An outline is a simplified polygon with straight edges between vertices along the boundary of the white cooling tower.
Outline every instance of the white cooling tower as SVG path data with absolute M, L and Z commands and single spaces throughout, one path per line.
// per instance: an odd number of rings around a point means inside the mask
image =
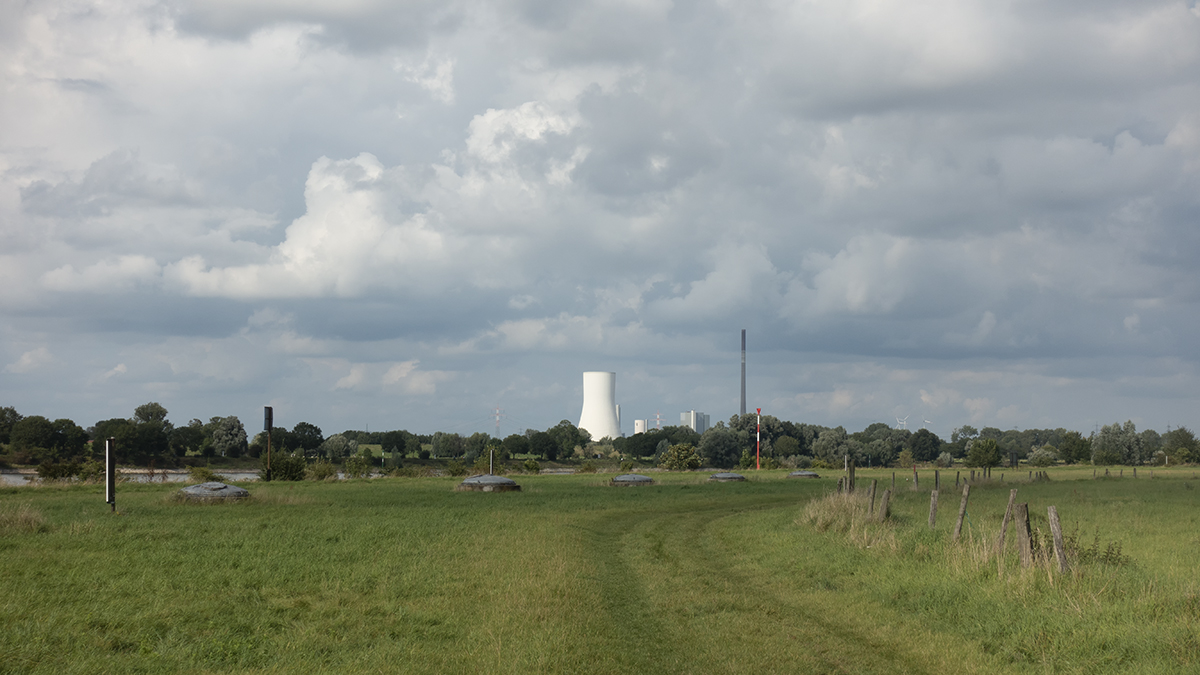
M 618 414 L 619 409 L 615 402 L 615 372 L 590 371 L 583 373 L 583 406 L 578 427 L 589 432 L 593 440 L 599 440 L 606 437 L 615 439 L 621 436 L 620 424 Z

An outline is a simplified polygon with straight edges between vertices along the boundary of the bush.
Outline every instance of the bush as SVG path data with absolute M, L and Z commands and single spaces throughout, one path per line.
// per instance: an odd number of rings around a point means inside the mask
M 538 473 L 540 470 L 540 465 L 535 459 L 529 458 L 523 463 L 523 467 L 526 472 L 533 473 Z
M 67 480 L 78 475 L 81 468 L 79 464 L 74 462 L 65 462 L 59 463 L 43 462 L 37 466 L 37 473 L 42 480 Z
M 475 459 L 472 466 L 473 471 L 480 474 L 489 473 L 491 468 L 489 465 L 489 456 L 486 454 L 479 454 Z
M 1031 466 L 1042 467 L 1051 466 L 1057 464 L 1059 458 L 1057 454 L 1051 446 L 1047 445 L 1030 452 L 1027 461 Z
M 631 471 L 634 467 L 634 462 L 630 460 L 626 460 L 621 462 L 620 467 L 621 472 L 627 472 Z
M 815 469 L 823 469 L 828 470 L 833 469 L 833 466 L 825 460 L 818 458 L 814 458 L 811 462 L 808 468 Z
M 267 480 L 299 481 L 305 478 L 307 463 L 303 456 L 282 453 L 271 458 L 271 476 L 266 475 L 266 468 L 267 458 L 264 454 L 261 459 L 263 469 L 260 472 L 260 479 Z
M 701 464 L 701 456 L 691 444 L 679 444 L 670 446 L 660 459 L 659 467 L 669 470 L 694 470 L 699 468 Z
M 579 469 L 579 473 L 596 473 L 598 470 L 597 466 L 590 460 L 585 460 Z
M 464 463 L 458 460 L 452 460 L 446 464 L 446 473 L 451 476 L 461 476 L 466 475 L 467 469 Z
M 81 481 L 90 482 L 98 482 L 104 480 L 105 476 L 105 466 L 103 462 L 93 459 L 89 459 L 81 465 L 78 475 Z
M 418 458 L 422 460 L 428 460 L 430 457 L 430 450 L 423 449 L 418 452 Z
M 328 459 L 319 459 L 308 465 L 306 469 L 306 476 L 309 480 L 320 481 L 336 478 L 337 471 L 334 465 Z
M 909 468 L 913 466 L 914 462 L 914 458 L 911 450 L 905 449 L 899 453 L 896 461 L 899 467 L 904 468 Z
M 219 476 L 206 466 L 194 466 L 189 468 L 189 480 L 196 483 L 213 482 L 219 480 Z
M 944 468 L 950 468 L 953 464 L 953 459 L 952 455 L 948 452 L 942 452 L 939 456 L 936 461 L 937 466 Z
M 369 457 L 360 454 L 349 458 L 345 462 L 344 467 L 344 471 L 347 478 L 359 478 L 370 477 L 372 470 L 372 463 Z

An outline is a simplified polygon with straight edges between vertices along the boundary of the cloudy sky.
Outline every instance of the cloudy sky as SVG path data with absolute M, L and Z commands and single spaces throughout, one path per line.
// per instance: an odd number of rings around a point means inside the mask
M 615 370 L 626 434 L 637 417 L 675 421 L 689 408 L 725 419 L 739 408 L 740 328 L 749 332 L 749 404 L 786 419 L 851 428 L 904 416 L 946 437 L 955 426 L 1092 428 L 1132 418 L 1140 427 L 1200 426 L 1200 11 L 1195 0 L 876 0 L 740 1 L 372 0 L 5 0 L 0 15 L 0 405 L 89 425 L 154 400 L 176 421 L 234 414 L 256 427 L 263 405 L 274 405 L 277 423 L 314 422 L 328 433 L 353 428 L 494 432 L 493 408 L 502 409 L 502 434 L 579 417 L 584 370 Z

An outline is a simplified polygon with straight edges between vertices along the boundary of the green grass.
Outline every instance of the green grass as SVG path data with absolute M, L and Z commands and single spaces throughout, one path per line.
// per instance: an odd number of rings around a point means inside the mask
M 928 531 L 926 471 L 920 492 L 910 492 L 900 471 L 891 524 L 847 531 L 804 524 L 807 505 L 831 491 L 832 481 L 785 480 L 786 472 L 761 472 L 744 484 L 707 484 L 705 474 L 655 474 L 659 486 L 611 489 L 604 475 L 518 476 L 522 493 L 453 493 L 457 478 L 383 479 L 328 483 L 248 484 L 254 496 L 245 503 L 202 506 L 174 502 L 172 485 L 123 484 L 118 493 L 119 514 L 110 514 L 99 486 L 20 487 L 0 490 L 0 559 L 6 584 L 0 604 L 0 672 L 668 672 L 1180 672 L 1200 668 L 1200 596 L 1194 578 L 1200 543 L 1196 521 L 1200 487 L 1189 469 L 1155 473 L 1156 479 L 1090 480 L 1090 471 L 1062 469 L 1048 482 L 1017 485 L 1038 526 L 1045 527 L 1045 506 L 1057 505 L 1066 529 L 1120 543 L 1130 565 L 1085 564 L 1066 576 L 1020 568 L 1011 552 L 1003 562 L 986 558 L 1012 484 L 973 487 L 964 543 L 947 542 L 958 504 L 951 471 L 943 484 L 938 526 Z M 859 485 L 891 472 L 859 470 Z

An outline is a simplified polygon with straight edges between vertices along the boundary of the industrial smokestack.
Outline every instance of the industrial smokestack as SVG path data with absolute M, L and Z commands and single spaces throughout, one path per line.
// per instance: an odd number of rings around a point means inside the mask
M 742 328 L 741 335 L 741 394 L 740 415 L 746 415 L 746 330 Z
M 591 371 L 583 373 L 583 406 L 578 427 L 589 432 L 593 440 L 599 440 L 606 437 L 613 439 L 621 437 L 618 407 L 615 403 L 615 372 Z

